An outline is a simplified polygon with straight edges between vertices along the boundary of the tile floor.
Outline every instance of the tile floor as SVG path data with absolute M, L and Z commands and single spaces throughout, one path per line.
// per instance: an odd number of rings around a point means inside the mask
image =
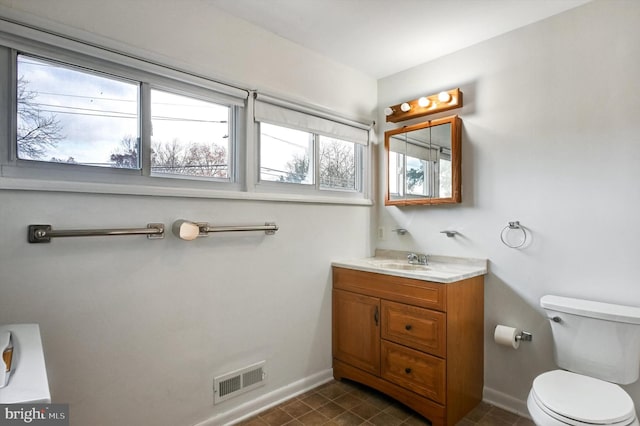
M 291 399 L 256 416 L 237 424 L 243 426 L 293 426 L 308 425 L 339 426 L 366 425 L 389 426 L 427 426 L 431 423 L 407 407 L 372 389 L 351 381 L 332 381 Z M 458 423 L 458 426 L 535 426 L 532 421 L 483 402 Z

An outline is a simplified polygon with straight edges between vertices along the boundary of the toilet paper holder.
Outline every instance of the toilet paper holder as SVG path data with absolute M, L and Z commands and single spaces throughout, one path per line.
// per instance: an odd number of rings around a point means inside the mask
M 521 331 L 520 333 L 515 336 L 516 341 L 532 341 L 533 335 L 532 337 L 532 333 L 525 331 Z

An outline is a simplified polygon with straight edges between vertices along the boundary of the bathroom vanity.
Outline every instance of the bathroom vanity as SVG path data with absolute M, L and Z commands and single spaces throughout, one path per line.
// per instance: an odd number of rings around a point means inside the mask
M 454 425 L 481 401 L 483 388 L 484 275 L 486 271 L 486 260 L 435 257 L 430 257 L 428 265 L 408 265 L 405 255 L 396 257 L 380 257 L 333 263 L 333 373 L 337 380 L 344 378 L 356 381 L 381 391 L 423 415 L 435 425 Z

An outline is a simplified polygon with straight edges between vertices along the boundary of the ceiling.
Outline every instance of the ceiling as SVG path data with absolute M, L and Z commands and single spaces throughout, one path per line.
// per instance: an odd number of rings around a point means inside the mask
M 381 78 L 429 61 L 477 43 L 581 5 L 592 0 L 205 0 L 230 14 L 250 22 L 282 37 L 363 72 L 375 78 Z

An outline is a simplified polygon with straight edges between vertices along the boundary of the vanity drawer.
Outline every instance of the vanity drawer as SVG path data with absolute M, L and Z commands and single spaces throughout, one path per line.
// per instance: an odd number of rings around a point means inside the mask
M 383 340 L 381 345 L 382 353 L 381 376 L 386 379 L 441 404 L 445 404 L 445 380 L 446 364 L 445 360 Z
M 441 357 L 446 357 L 446 314 L 432 310 L 383 300 L 381 306 L 381 328 L 382 338 L 422 351 Z
M 338 267 L 333 267 L 333 288 L 341 289 L 384 299 L 437 310 L 445 312 L 446 304 L 446 285 L 444 284 L 382 274 L 361 271 Z

